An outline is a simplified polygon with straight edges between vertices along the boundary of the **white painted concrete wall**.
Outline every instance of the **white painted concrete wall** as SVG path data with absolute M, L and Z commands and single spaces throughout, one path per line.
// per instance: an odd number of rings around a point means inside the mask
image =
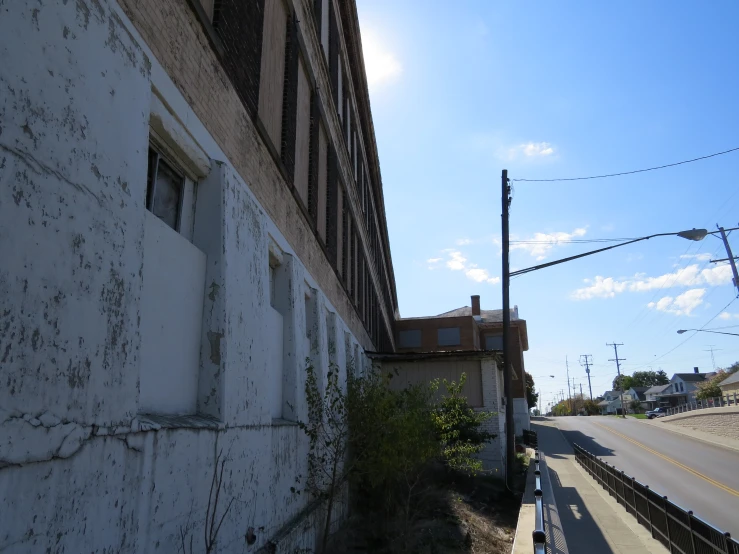
M 205 281 L 206 256 L 181 235 L 169 227 L 150 212 L 145 211 L 143 276 L 141 318 L 141 361 L 139 411 L 144 413 L 193 414 L 197 412 L 197 401 L 200 358 L 200 344 Z
M 346 326 L 248 188 L 248 182 L 261 175 L 238 175 L 113 0 L 78 0 L 74 2 L 4 3 L 0 23 L 0 293 L 0 552 L 175 552 L 182 532 L 193 536 L 196 550 L 202 550 L 203 527 L 216 457 L 226 457 L 221 509 L 234 499 L 219 536 L 218 552 L 253 552 L 273 539 L 278 553 L 316 545 L 316 513 L 306 513 L 308 494 L 296 494 L 307 471 L 307 440 L 295 423 L 274 424 L 270 388 L 273 356 L 283 356 L 283 402 L 290 402 L 292 419 L 305 415 L 303 365 L 309 356 L 324 376 L 330 360 L 346 372 Z M 188 298 L 179 305 L 161 301 L 162 314 L 148 314 L 151 303 L 147 275 L 165 277 L 178 270 L 150 252 L 144 203 L 152 88 L 210 161 L 210 172 L 198 181 L 190 260 L 180 251 L 182 285 Z M 266 321 L 269 313 L 268 242 L 271 235 L 291 259 L 287 302 L 291 304 L 282 353 L 276 353 Z M 146 417 L 143 413 L 162 403 L 163 382 L 178 391 L 178 401 L 164 411 L 190 411 L 194 389 L 197 417 Z M 306 320 L 304 296 L 307 286 L 315 297 L 316 323 L 310 346 L 304 340 Z M 140 377 L 147 364 L 181 355 L 183 367 L 162 367 L 156 380 Z M 198 385 L 180 383 L 172 372 L 192 363 L 197 343 Z M 173 321 L 159 350 L 148 340 L 156 315 L 160 324 Z M 191 167 L 204 172 L 204 158 L 198 154 Z M 251 527 L 258 538 L 252 546 L 243 539 Z M 192 343 L 174 353 L 175 337 Z
M 515 432 L 516 436 L 520 436 L 523 434 L 523 430 L 530 430 L 530 416 L 528 404 L 526 398 L 513 398 Z

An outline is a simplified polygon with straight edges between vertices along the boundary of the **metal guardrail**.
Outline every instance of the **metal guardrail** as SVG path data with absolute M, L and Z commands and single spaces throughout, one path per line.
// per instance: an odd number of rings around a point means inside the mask
M 535 528 L 532 534 L 533 540 L 534 554 L 546 554 L 546 535 L 544 527 L 543 510 L 543 494 L 541 484 L 540 455 L 537 448 L 535 455 L 535 489 L 534 493 L 535 499 Z M 533 436 L 536 437 L 535 431 Z
M 692 511 L 685 510 L 623 472 L 596 457 L 577 445 L 574 444 L 576 459 L 588 472 L 597 481 L 645 528 L 672 553 L 685 554 L 739 554 L 739 542 L 694 515 Z
M 728 394 L 718 397 L 700 400 L 696 400 L 668 409 L 667 415 L 673 415 L 690 411 L 697 410 L 730 406 L 739 406 L 736 391 L 731 395 Z

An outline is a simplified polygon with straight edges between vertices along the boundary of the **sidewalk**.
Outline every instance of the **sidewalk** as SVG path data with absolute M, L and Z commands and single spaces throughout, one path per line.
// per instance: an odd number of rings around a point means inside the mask
M 546 459 L 550 480 L 569 554 L 651 554 L 668 552 L 665 548 L 658 542 L 630 515 L 575 462 L 573 449 L 560 432 L 551 422 L 532 423 L 532 429 L 537 431 L 540 450 Z

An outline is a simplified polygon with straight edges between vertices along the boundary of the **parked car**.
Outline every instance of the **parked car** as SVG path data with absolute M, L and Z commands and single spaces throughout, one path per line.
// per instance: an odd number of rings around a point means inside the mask
M 668 408 L 662 407 L 658 407 L 658 408 L 646 412 L 645 414 L 648 419 L 658 418 L 659 417 L 664 417 L 667 413 Z

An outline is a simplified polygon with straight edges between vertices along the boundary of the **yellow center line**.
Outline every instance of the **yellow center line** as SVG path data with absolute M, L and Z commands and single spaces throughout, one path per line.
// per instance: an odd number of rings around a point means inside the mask
M 609 427 L 596 422 L 592 422 L 596 425 L 622 438 L 660 458 L 679 467 L 684 470 L 733 495 L 739 497 L 739 491 L 733 489 L 675 460 L 652 449 L 628 436 L 625 435 L 614 430 Z

